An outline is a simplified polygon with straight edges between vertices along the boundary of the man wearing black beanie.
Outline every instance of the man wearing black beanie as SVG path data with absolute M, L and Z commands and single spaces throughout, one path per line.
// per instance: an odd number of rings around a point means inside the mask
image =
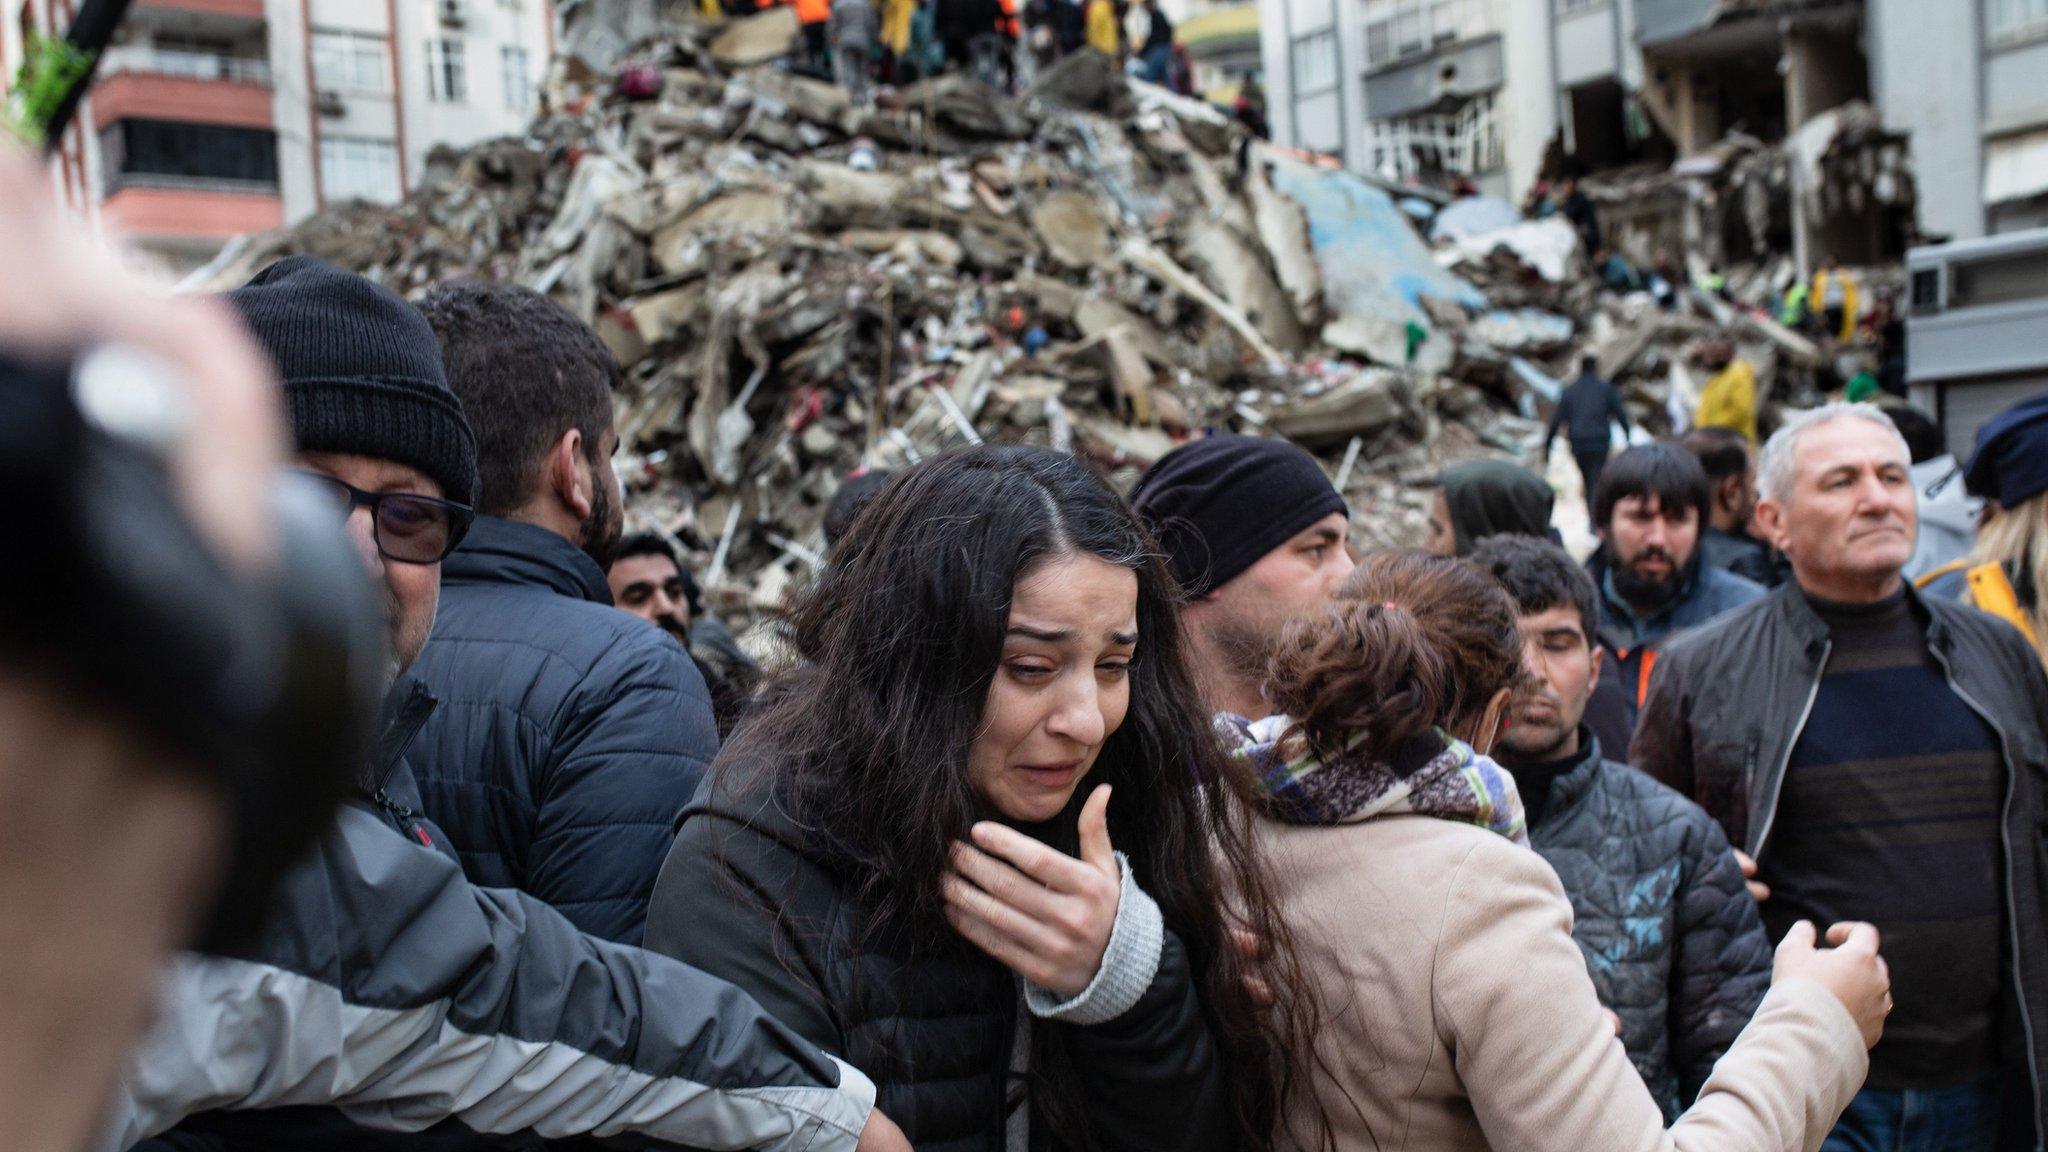
M 1285 440 L 1219 434 L 1193 442 L 1166 455 L 1144 474 L 1131 494 L 1134 508 L 1153 530 L 1188 601 L 1184 612 L 1207 707 L 1256 720 L 1270 713 L 1262 691 L 1265 670 L 1283 625 L 1290 617 L 1320 609 L 1354 566 L 1347 548 L 1348 508 L 1310 454 Z
M 159 1152 L 488 1147 L 603 1136 L 628 1147 L 908 1152 L 899 1130 L 872 1111 L 874 1088 L 864 1075 L 802 1040 L 737 988 L 669 958 L 585 935 L 551 907 L 521 892 L 472 886 L 421 806 L 404 751 L 436 705 L 416 679 L 395 683 L 385 732 L 352 797 L 312 854 L 281 881 L 274 918 L 255 939 L 180 960 L 164 986 L 156 1023 L 136 1055 L 98 1147 Z M 392 612 L 396 671 L 404 672 L 433 623 L 441 561 L 460 540 L 470 512 L 442 494 L 468 498 L 476 483 L 472 432 L 444 378 L 434 335 L 421 315 L 390 291 L 311 259 L 288 258 L 228 297 L 280 368 L 301 466 L 324 478 Z

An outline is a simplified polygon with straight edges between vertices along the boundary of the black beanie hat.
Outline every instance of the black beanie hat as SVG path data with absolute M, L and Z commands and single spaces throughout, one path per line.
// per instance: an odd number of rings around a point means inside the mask
M 475 441 L 458 399 L 447 384 L 438 339 L 423 316 L 395 292 L 309 256 L 292 256 L 278 261 L 226 296 L 279 367 L 294 440 L 299 451 L 347 453 L 389 460 L 415 468 L 439 484 L 445 499 L 473 506 L 477 481 Z
M 1333 513 L 1347 513 L 1347 505 L 1313 458 L 1304 450 L 1285 440 L 1216 434 L 1169 452 L 1142 476 L 1132 494 L 1132 504 L 1167 552 L 1169 563 L 1178 581 L 1191 596 L 1200 596 L 1227 583 L 1292 537 Z

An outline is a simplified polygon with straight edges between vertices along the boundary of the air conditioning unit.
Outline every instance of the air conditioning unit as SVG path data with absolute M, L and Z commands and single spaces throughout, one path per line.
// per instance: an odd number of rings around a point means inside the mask
M 340 116 L 346 113 L 346 104 L 341 92 L 333 90 L 321 90 L 316 93 L 316 106 L 319 113 L 325 116 Z
M 437 0 L 437 11 L 440 22 L 445 26 L 460 27 L 466 22 L 466 7 L 465 0 Z

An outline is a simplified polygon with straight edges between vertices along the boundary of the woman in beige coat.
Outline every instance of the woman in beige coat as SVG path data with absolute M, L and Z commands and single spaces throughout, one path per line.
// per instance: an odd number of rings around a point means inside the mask
M 1828 937 L 1840 947 L 1818 951 L 1812 926 L 1797 926 L 1778 949 L 1772 989 L 1691 1107 L 1670 1128 L 1612 1032 L 1570 933 L 1571 909 L 1553 871 L 1526 843 L 1519 801 L 1509 775 L 1487 758 L 1520 668 L 1521 640 L 1511 602 L 1487 577 L 1460 562 L 1416 553 L 1379 553 L 1358 569 L 1329 614 L 1292 624 L 1274 661 L 1269 691 L 1284 716 L 1227 724 L 1265 781 L 1263 842 L 1321 1019 L 1314 1083 L 1294 1086 L 1280 1145 L 1310 1149 L 1541 1152 L 1814 1152 L 1862 1082 L 1889 1002 L 1888 979 L 1868 925 L 1837 925 Z

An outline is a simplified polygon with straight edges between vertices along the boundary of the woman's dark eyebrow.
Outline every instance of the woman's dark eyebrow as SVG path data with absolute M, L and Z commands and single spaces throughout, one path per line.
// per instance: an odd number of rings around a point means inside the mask
M 1006 635 L 1018 636 L 1051 644 L 1061 644 L 1071 642 L 1078 635 L 1072 630 L 1042 630 L 1023 625 L 1013 624 L 1008 627 Z M 1134 646 L 1140 638 L 1136 632 L 1125 633 L 1112 631 L 1104 635 L 1115 646 Z

